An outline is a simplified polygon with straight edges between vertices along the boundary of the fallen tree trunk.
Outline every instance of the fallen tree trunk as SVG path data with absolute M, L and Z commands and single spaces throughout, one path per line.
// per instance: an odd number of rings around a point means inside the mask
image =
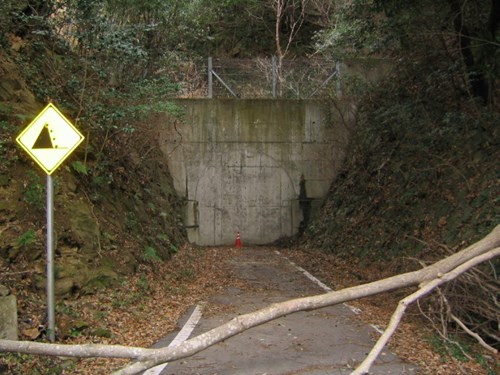
M 134 359 L 138 361 L 132 365 L 116 372 L 115 375 L 135 374 L 161 363 L 188 357 L 230 337 L 256 326 L 295 312 L 318 309 L 409 286 L 418 286 L 429 292 L 433 289 L 429 287 L 433 282 L 436 288 L 445 274 L 456 272 L 455 277 L 476 265 L 478 260 L 492 259 L 500 254 L 500 224 L 491 233 L 481 240 L 463 250 L 420 270 L 398 275 L 359 286 L 352 287 L 315 296 L 300 298 L 274 304 L 255 312 L 239 316 L 224 324 L 205 333 L 184 342 L 178 346 L 156 349 L 151 349 L 113 345 L 69 345 L 38 343 L 37 342 L 0 340 L 0 352 L 15 352 L 32 354 L 56 356 L 126 358 Z M 448 274 L 443 280 L 448 282 Z

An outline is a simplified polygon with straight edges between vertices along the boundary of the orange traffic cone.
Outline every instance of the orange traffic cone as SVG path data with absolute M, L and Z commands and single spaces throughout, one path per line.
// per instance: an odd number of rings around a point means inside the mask
M 240 233 L 238 230 L 236 237 L 235 247 L 239 249 L 240 248 L 242 247 L 241 239 L 240 237 Z

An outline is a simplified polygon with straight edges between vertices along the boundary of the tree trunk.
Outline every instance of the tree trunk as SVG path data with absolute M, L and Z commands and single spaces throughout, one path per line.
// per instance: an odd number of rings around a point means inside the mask
M 472 96 L 478 98 L 485 105 L 489 103 L 490 95 L 490 89 L 488 80 L 485 76 L 484 72 L 480 70 L 481 68 L 477 66 L 474 56 L 472 47 L 471 38 L 472 36 L 464 22 L 463 6 L 460 0 L 451 0 L 450 4 L 453 17 L 453 25 L 458 38 L 458 43 L 465 67 L 468 74 L 468 78 L 470 85 Z M 489 29 L 495 31 L 498 20 L 499 17 L 490 12 Z M 499 0 L 492 0 L 491 12 L 494 12 L 499 6 L 498 4 Z M 494 33 L 491 40 L 494 41 Z

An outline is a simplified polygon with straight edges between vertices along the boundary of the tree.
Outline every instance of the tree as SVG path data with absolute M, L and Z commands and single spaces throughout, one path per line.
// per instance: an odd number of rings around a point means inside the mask
M 339 3 L 330 25 L 318 33 L 317 44 L 319 51 L 346 56 L 373 56 L 397 58 L 402 66 L 409 64 L 422 66 L 421 74 L 431 74 L 430 70 L 438 68 L 451 81 L 458 97 L 466 95 L 485 104 L 493 104 L 493 86 L 499 75 L 498 53 L 499 49 L 500 0 L 484 0 L 472 2 L 460 0 L 404 2 L 392 0 L 362 0 L 360 1 L 344 1 Z M 428 64 L 428 69 L 424 69 L 424 64 Z
M 277 61 L 276 71 L 279 84 L 279 94 L 281 97 L 283 90 L 283 60 L 287 55 L 293 42 L 300 30 L 305 20 L 305 11 L 309 0 L 270 0 L 270 5 L 274 12 L 275 21 L 274 22 L 274 33 Z
M 458 47 L 468 76 L 468 80 L 472 96 L 480 99 L 483 104 L 488 104 L 492 99 L 492 93 L 494 78 L 492 75 L 494 73 L 498 74 L 498 54 L 500 37 L 497 33 L 498 26 L 500 23 L 500 0 L 491 0 L 489 10 L 489 12 L 485 1 L 481 5 L 475 4 L 469 5 L 466 1 L 454 0 L 449 0 L 451 17 L 456 35 Z M 481 21 L 478 25 L 471 17 L 475 17 Z
M 407 306 L 435 289 L 442 284 L 454 279 L 480 263 L 500 256 L 500 224 L 485 238 L 463 250 L 422 269 L 366 284 L 311 297 L 300 298 L 274 304 L 255 312 L 239 316 L 224 324 L 205 333 L 184 342 L 177 346 L 158 349 L 103 345 L 64 345 L 0 340 L 0 352 L 17 352 L 43 355 L 85 357 L 101 357 L 130 358 L 138 361 L 130 366 L 116 372 L 115 375 L 136 374 L 160 363 L 188 357 L 221 341 L 253 327 L 291 313 L 329 306 L 409 286 L 419 286 L 416 292 L 401 300 L 387 328 L 365 360 L 352 374 L 359 375 L 367 373 L 374 361 L 397 327 Z M 487 348 L 496 353 L 496 349 Z

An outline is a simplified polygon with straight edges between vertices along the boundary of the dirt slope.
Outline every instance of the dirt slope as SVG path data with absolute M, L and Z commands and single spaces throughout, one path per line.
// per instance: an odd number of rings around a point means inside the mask
M 168 259 L 186 239 L 181 224 L 181 203 L 174 191 L 170 175 L 157 144 L 156 128 L 158 124 L 152 120 L 139 125 L 134 135 L 118 131 L 111 136 L 92 131 L 84 125 L 79 126 L 87 139 L 53 175 L 55 192 L 56 282 L 56 293 L 58 297 L 70 298 L 93 292 L 99 288 L 117 284 L 122 276 L 136 272 L 138 264 L 158 259 Z M 41 294 L 45 287 L 45 176 L 43 172 L 15 142 L 15 138 L 47 103 L 35 96 L 20 67 L 25 66 L 14 63 L 25 50 L 16 41 L 12 40 L 12 50 L 0 53 L 0 202 L 0 282 L 19 295 L 25 295 L 28 291 Z M 58 103 L 53 103 L 71 120 L 77 115 L 72 109 Z M 39 87 L 42 83 L 32 81 L 34 87 Z

